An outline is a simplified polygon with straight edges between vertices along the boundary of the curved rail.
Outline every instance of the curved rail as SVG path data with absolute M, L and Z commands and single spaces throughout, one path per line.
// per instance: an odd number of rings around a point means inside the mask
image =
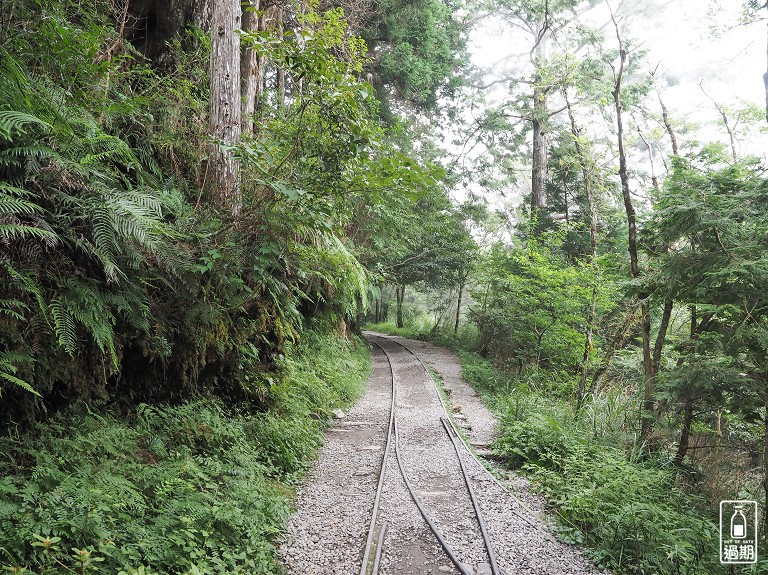
M 388 352 L 377 342 L 371 340 L 384 354 L 390 367 L 392 387 L 392 404 L 390 410 L 390 426 L 388 430 L 387 440 L 374 507 L 361 569 L 359 575 L 367 575 L 370 556 L 377 518 L 380 496 L 385 474 L 386 460 L 389 450 L 391 435 L 394 430 L 395 455 L 402 477 L 411 497 L 423 518 L 450 559 L 462 575 L 473 575 L 475 570 L 468 570 L 466 565 L 460 561 L 451 547 L 420 500 L 407 475 L 399 447 L 399 436 L 396 411 L 396 389 L 394 368 Z M 476 514 L 493 575 L 499 575 L 496 557 L 486 529 L 484 520 L 456 441 L 455 436 L 463 441 L 450 420 L 443 401 L 438 391 L 438 397 L 446 416 L 441 421 L 455 449 L 464 481 Z M 372 574 L 377 575 L 379 567 L 386 523 L 381 528 Z M 389 338 L 376 336 L 393 343 L 406 350 L 417 359 L 431 380 L 431 376 L 421 360 L 406 346 Z
M 532 517 L 536 516 L 534 512 L 502 483 L 488 468 L 486 464 L 477 456 L 467 443 L 456 427 L 445 404 L 445 402 L 435 383 L 437 393 L 449 424 L 469 455 L 474 459 L 492 481 L 511 496 L 516 503 Z M 384 334 L 375 334 L 375 336 L 396 344 L 404 349 L 413 356 L 417 360 L 433 382 L 434 380 L 431 375 L 428 368 L 417 354 L 406 345 L 401 343 L 395 339 Z M 510 511 L 549 539 L 552 535 L 541 528 L 537 522 L 531 520 L 531 518 L 511 508 Z

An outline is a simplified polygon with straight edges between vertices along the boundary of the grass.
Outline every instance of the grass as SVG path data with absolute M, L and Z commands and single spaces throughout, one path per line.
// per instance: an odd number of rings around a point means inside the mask
M 289 514 L 292 490 L 315 455 L 332 408 L 347 405 L 361 394 L 369 367 L 368 349 L 360 342 L 348 343 L 336 337 L 307 333 L 302 347 L 286 360 L 279 380 L 271 390 L 271 409 L 260 414 L 225 407 L 218 399 L 202 399 L 179 406 L 138 406 L 126 416 L 81 407 L 55 417 L 24 440 L 9 435 L 0 441 L 0 569 L 16 574 L 100 573 L 159 575 L 236 574 L 263 575 L 280 573 L 274 541 Z

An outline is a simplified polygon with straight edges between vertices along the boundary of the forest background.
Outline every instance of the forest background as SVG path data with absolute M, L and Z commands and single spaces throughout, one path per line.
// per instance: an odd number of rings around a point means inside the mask
M 665 105 L 675 80 L 631 34 L 657 3 L 601 5 L 587 0 L 497 0 L 466 5 L 432 0 L 341 3 L 193 2 L 3 0 L 0 9 L 0 387 L 1 398 L 0 563 L 12 573 L 279 573 L 274 546 L 294 487 L 311 459 L 331 410 L 361 393 L 368 353 L 353 332 L 367 321 L 439 339 L 463 351 L 466 375 L 502 419 L 498 458 L 528 473 L 552 505 L 561 539 L 584 545 L 595 562 L 618 573 L 724 573 L 717 556 L 716 502 L 728 498 L 762 499 L 761 534 L 768 522 L 768 323 L 764 286 L 768 284 L 768 185 L 759 146 L 768 120 L 768 107 L 698 87 L 717 123 L 697 125 L 701 111 Z M 506 23 L 519 53 L 494 71 L 472 69 L 467 47 L 471 32 L 490 21 Z M 733 22 L 713 3 L 709 21 L 714 31 L 765 25 L 768 5 L 749 0 Z M 763 559 L 744 572 L 768 571 Z

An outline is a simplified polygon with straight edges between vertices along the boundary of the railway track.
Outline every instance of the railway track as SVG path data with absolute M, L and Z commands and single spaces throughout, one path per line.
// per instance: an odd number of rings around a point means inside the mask
M 501 575 L 494 550 L 464 457 L 475 457 L 457 431 L 434 381 L 425 365 L 409 348 L 390 338 L 368 333 L 368 340 L 380 348 L 386 357 L 391 376 L 391 399 L 389 421 L 369 528 L 360 568 L 359 575 L 378 575 L 384 557 L 391 553 L 395 562 L 399 559 L 396 540 L 387 550 L 387 530 L 393 522 L 391 517 L 387 517 L 385 486 L 394 462 L 409 495 L 447 560 L 460 575 Z M 405 387 L 400 380 L 419 378 L 421 388 L 414 391 L 412 383 Z M 442 572 L 452 572 L 445 564 L 437 569 Z

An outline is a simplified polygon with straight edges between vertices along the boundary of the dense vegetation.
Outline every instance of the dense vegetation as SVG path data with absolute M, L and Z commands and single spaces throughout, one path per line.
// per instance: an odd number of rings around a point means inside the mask
M 9 0 L 0 4 L 0 424 L 1 436 L 0 564 L 18 573 L 93 572 L 157 573 L 276 572 L 273 543 L 287 509 L 286 497 L 312 455 L 329 408 L 354 398 L 365 368 L 365 354 L 352 333 L 367 319 L 437 334 L 468 352 L 466 372 L 503 420 L 497 451 L 506 464 L 527 470 L 556 510 L 563 539 L 586 544 L 598 563 L 622 573 L 704 573 L 717 571 L 714 516 L 719 498 L 768 499 L 768 307 L 763 286 L 768 285 L 768 186 L 763 159 L 742 154 L 739 143 L 757 139 L 764 117 L 756 104 L 712 102 L 721 135 L 701 132 L 663 104 L 670 78 L 649 64 L 632 36 L 632 7 L 623 2 L 599 30 L 587 25 L 594 0 L 502 0 L 460 5 L 450 2 L 190 2 Z M 473 77 L 465 62 L 469 25 L 493 18 L 513 25 L 524 56 L 505 76 Z M 742 24 L 760 20 L 766 5 L 746 1 Z
M 534 37 L 529 61 L 520 64 L 509 77 L 492 80 L 507 85 L 510 94 L 495 97 L 472 127 L 473 145 L 483 147 L 470 174 L 480 179 L 485 190 L 521 190 L 522 201 L 511 210 L 472 189 L 462 213 L 478 245 L 462 282 L 447 287 L 418 284 L 405 295 L 389 287 L 371 318 L 378 329 L 431 338 L 448 344 L 463 353 L 465 375 L 483 394 L 502 422 L 495 452 L 505 465 L 526 472 L 549 502 L 564 540 L 584 545 L 598 564 L 619 573 L 722 573 L 718 555 L 718 504 L 723 498 L 760 500 L 760 550 L 764 550 L 768 501 L 768 389 L 766 381 L 766 236 L 768 180 L 764 158 L 743 154 L 737 141 L 760 141 L 766 119 L 756 104 L 729 105 L 713 100 L 721 137 L 710 143 L 665 105 L 665 85 L 632 38 L 631 14 L 606 12 L 608 34 L 586 27 L 580 17 L 590 2 L 499 2 L 493 9 Z M 765 572 L 768 566 L 761 553 L 757 565 L 731 568 L 731 572 Z M 766 7 L 749 2 L 746 22 Z M 521 185 L 516 173 L 529 168 L 532 183 Z M 389 310 L 403 300 L 402 322 Z
M 345 344 L 333 336 L 311 335 L 300 351 L 282 365 L 282 374 L 272 390 L 273 406 L 268 412 L 254 413 L 225 406 L 219 398 L 202 398 L 177 406 L 140 404 L 126 413 L 109 409 L 96 412 L 85 406 L 63 412 L 35 428 L 31 437 L 3 437 L 0 465 L 0 537 L 1 563 L 21 573 L 164 573 L 279 573 L 274 542 L 290 509 L 291 489 L 314 455 L 332 406 L 345 406 L 360 394 L 368 369 L 368 350 L 363 344 Z
M 426 84 L 407 88 L 414 81 L 391 69 L 368 82 L 364 78 L 378 66 L 348 23 L 341 8 L 313 3 L 264 6 L 186 2 L 99 1 L 90 3 L 17 0 L 0 3 L 0 493 L 0 567 L 15 573 L 279 573 L 274 546 L 290 505 L 291 489 L 313 456 L 332 407 L 347 404 L 359 394 L 367 369 L 367 350 L 352 332 L 379 279 L 388 272 L 385 245 L 372 238 L 381 230 L 420 217 L 451 223 L 454 211 L 446 196 L 445 173 L 420 146 L 407 121 L 391 111 L 400 104 L 378 100 L 375 93 L 390 94 L 393 81 L 426 104 L 455 82 L 456 73 L 447 63 L 462 46 L 460 34 L 437 35 L 426 48 L 407 38 L 428 68 L 430 51 L 438 48 L 443 60 Z M 221 38 L 232 38 L 236 30 L 211 26 L 221 8 L 234 7 L 244 26 L 237 51 L 221 52 Z M 228 76 L 244 89 L 232 102 L 221 99 L 223 58 L 241 60 L 243 73 Z M 429 23 L 438 29 L 452 17 L 447 10 Z M 230 127 L 237 106 L 237 140 L 221 126 Z M 397 50 L 404 38 L 388 38 L 388 49 Z

